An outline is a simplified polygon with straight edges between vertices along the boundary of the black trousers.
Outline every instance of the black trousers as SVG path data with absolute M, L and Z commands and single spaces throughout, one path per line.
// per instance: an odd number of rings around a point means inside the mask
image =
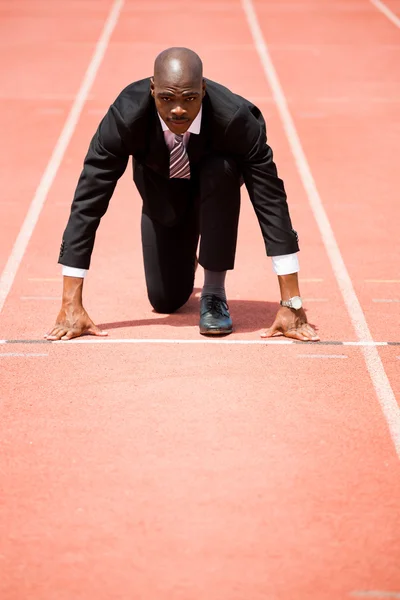
M 195 260 L 198 243 L 200 236 L 199 264 L 209 271 L 222 271 L 233 269 L 235 257 L 240 206 L 240 194 L 241 176 L 236 162 L 231 158 L 213 156 L 206 159 L 200 164 L 193 182 L 181 182 L 188 185 L 187 206 L 180 221 L 172 226 L 165 226 L 152 219 L 146 214 L 142 214 L 141 231 L 145 276 L 149 301 L 157 313 L 172 313 L 186 303 L 193 290 L 195 270 Z M 193 183 L 199 188 L 193 193 Z

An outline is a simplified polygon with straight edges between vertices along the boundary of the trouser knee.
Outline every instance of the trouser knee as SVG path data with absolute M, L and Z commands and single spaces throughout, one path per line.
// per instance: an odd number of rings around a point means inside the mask
M 188 301 L 193 290 L 193 287 L 178 293 L 167 294 L 157 291 L 148 291 L 148 297 L 151 305 L 156 313 L 163 314 L 171 314 L 177 311 Z

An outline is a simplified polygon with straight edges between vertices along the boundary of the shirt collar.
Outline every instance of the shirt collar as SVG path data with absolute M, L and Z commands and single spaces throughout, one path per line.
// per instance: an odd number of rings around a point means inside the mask
M 200 134 L 201 125 L 202 117 L 202 105 L 198 114 L 194 120 L 193 121 L 186 133 Z M 170 131 L 167 125 L 163 120 L 159 114 L 157 112 L 162 128 L 163 132 L 168 131 Z

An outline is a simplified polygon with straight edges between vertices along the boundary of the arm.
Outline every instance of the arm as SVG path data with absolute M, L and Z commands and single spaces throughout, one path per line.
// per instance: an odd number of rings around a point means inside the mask
M 279 178 L 273 158 L 272 150 L 267 143 L 265 122 L 259 110 L 253 106 L 251 111 L 248 107 L 241 107 L 229 127 L 236 140 L 236 150 L 241 158 L 244 180 L 260 226 L 268 256 L 275 257 L 295 254 L 299 250 L 297 233 L 292 226 L 283 181 Z M 285 307 L 281 307 L 272 326 L 262 333 L 262 337 L 270 337 L 279 334 L 305 341 L 310 340 L 315 341 L 319 339 L 314 329 L 308 324 L 306 315 L 303 308 L 296 310 Z M 278 275 L 278 279 L 282 301 L 296 296 L 300 296 L 298 277 L 298 266 L 294 265 L 292 270 L 277 271 L 275 263 L 274 267 Z
M 273 337 L 277 335 L 281 335 L 303 341 L 319 341 L 319 337 L 316 333 L 315 329 L 308 323 L 305 311 L 301 308 L 297 310 L 281 306 L 271 327 L 261 332 L 261 337 L 266 338 Z M 300 291 L 297 272 L 291 274 L 278 276 L 278 279 L 282 300 L 288 300 L 296 296 L 300 296 Z
M 92 321 L 83 306 L 82 301 L 83 283 L 85 278 L 64 276 L 63 279 L 63 286 L 62 305 L 54 326 L 44 337 L 49 341 L 62 340 L 68 340 L 77 337 L 86 333 L 99 336 L 105 336 L 109 334 L 100 330 Z
M 60 251 L 59 263 L 74 269 L 63 276 L 63 288 L 62 305 L 54 326 L 45 336 L 48 340 L 70 339 L 86 333 L 97 335 L 106 335 L 95 326 L 83 306 L 82 298 L 84 270 L 79 275 L 79 269 L 88 269 L 98 226 L 102 217 L 106 211 L 117 182 L 125 170 L 129 156 L 124 143 L 124 126 L 121 116 L 115 106 L 111 106 L 101 123 L 91 142 L 76 190 L 68 223 L 64 233 Z M 69 276 L 75 272 L 80 276 Z
M 106 212 L 117 182 L 125 171 L 129 157 L 129 153 L 123 140 L 126 135 L 125 126 L 121 116 L 115 105 L 112 105 L 105 116 L 92 139 L 84 162 L 84 166 L 78 182 L 71 208 L 70 216 L 64 233 L 59 256 L 59 263 L 67 266 L 85 269 L 89 268 L 97 229 L 102 217 Z
M 278 176 L 277 169 L 273 159 L 273 151 L 267 143 L 265 122 L 259 110 L 255 107 L 241 106 L 232 120 L 227 131 L 228 142 L 232 152 L 238 155 L 246 187 L 260 226 L 268 257 L 297 253 L 299 250 L 297 233 L 293 229 L 289 213 L 286 194 L 283 181 Z

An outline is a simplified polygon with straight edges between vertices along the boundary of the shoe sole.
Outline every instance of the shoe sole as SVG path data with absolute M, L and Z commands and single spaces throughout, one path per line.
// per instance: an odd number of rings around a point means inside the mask
M 219 329 L 201 329 L 200 327 L 199 331 L 201 335 L 210 336 L 218 336 L 227 335 L 233 332 L 233 328 L 223 330 Z

